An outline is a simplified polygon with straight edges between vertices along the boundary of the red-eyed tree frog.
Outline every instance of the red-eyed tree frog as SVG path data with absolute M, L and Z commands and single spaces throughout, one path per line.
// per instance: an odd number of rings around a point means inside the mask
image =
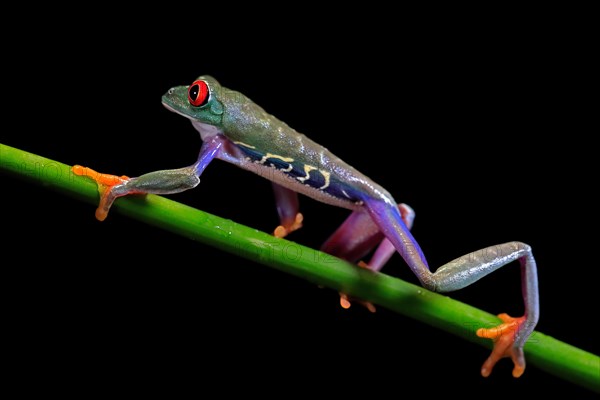
M 196 187 L 200 182 L 200 176 L 212 159 L 221 159 L 272 180 L 280 223 L 273 233 L 276 237 L 283 237 L 302 226 L 303 216 L 299 212 L 298 192 L 319 201 L 351 210 L 351 214 L 338 230 L 323 244 L 322 250 L 375 271 L 379 271 L 394 253 L 398 252 L 425 288 L 438 292 L 450 292 L 467 286 L 503 266 L 516 260 L 520 261 L 525 312 L 523 316 L 514 318 L 504 314 L 499 315 L 503 323 L 492 329 L 477 329 L 476 335 L 494 340 L 492 353 L 481 368 L 482 376 L 488 376 L 499 359 L 510 356 L 514 364 L 513 377 L 520 377 L 526 368 L 523 347 L 538 322 L 539 307 L 536 263 L 529 245 L 519 242 L 510 242 L 490 247 L 465 255 L 439 267 L 432 274 L 422 251 L 410 232 L 414 214 L 411 208 L 403 204 L 398 204 L 386 190 L 318 144 L 268 113 L 241 93 L 223 87 L 211 76 L 201 76 L 189 85 L 173 87 L 162 97 L 162 104 L 168 109 L 189 119 L 200 135 L 203 142 L 196 162 L 188 167 L 151 172 L 134 178 L 97 173 L 91 169 L 77 165 L 73 167 L 74 174 L 89 176 L 98 183 L 101 197 L 96 213 L 97 219 L 104 220 L 116 198 L 132 194 L 172 194 Z M 359 261 L 372 250 L 376 250 L 368 263 Z M 348 306 L 348 298 L 342 294 L 341 305 Z

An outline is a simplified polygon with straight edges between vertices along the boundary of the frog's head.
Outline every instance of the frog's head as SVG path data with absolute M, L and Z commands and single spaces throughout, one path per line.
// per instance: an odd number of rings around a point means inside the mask
M 220 126 L 224 109 L 223 105 L 219 100 L 221 92 L 221 86 L 213 77 L 205 75 L 198 77 L 190 86 L 179 86 L 169 89 L 167 93 L 162 96 L 162 103 L 168 109 L 194 121 L 199 121 L 211 125 Z

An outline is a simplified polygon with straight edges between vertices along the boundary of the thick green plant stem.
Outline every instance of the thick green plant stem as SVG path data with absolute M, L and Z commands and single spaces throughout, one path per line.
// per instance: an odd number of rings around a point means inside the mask
M 278 239 L 268 234 L 204 212 L 159 196 L 149 195 L 142 197 L 131 196 L 118 199 L 114 206 L 115 211 L 150 224 L 259 262 L 310 281 L 369 301 L 487 347 L 491 347 L 491 341 L 478 338 L 475 334 L 476 328 L 496 326 L 500 321 L 496 316 L 460 302 L 382 273 L 373 273 L 326 254 L 284 239 Z M 595 391 L 600 391 L 600 357 L 536 331 L 527 342 L 525 349 L 528 363 L 559 377 Z M 67 165 L 4 145 L 0 144 L 0 171 L 23 178 L 93 204 L 98 202 L 97 186 L 92 180 L 74 175 Z

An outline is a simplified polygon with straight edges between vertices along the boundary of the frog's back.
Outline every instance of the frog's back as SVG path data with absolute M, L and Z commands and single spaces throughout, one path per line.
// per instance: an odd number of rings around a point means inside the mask
M 387 191 L 325 148 L 268 113 L 241 93 L 222 88 L 222 96 L 225 110 L 223 122 L 223 130 L 225 135 L 241 149 L 248 161 L 273 168 L 291 178 L 296 184 L 284 185 L 322 201 L 327 201 L 319 196 L 320 193 L 355 205 L 361 203 L 366 197 L 380 198 L 393 203 L 393 200 Z M 315 190 L 303 190 L 303 186 L 311 188 Z

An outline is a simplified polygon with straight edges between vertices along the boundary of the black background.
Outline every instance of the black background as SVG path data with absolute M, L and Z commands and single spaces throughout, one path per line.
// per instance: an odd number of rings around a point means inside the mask
M 598 355 L 597 336 L 589 325 L 597 319 L 596 238 L 593 201 L 596 178 L 590 132 L 585 121 L 591 114 L 586 100 L 586 53 L 567 38 L 559 25 L 529 29 L 519 21 L 441 24 L 424 17 L 409 25 L 411 18 L 369 29 L 349 18 L 336 28 L 323 21 L 274 24 L 267 17 L 242 30 L 215 15 L 196 15 L 180 9 L 181 15 L 154 23 L 136 15 L 136 25 L 112 15 L 98 23 L 76 19 L 55 29 L 22 28 L 34 35 L 23 43 L 6 43 L 4 65 L 14 71 L 7 79 L 4 113 L 18 123 L 2 129 L 2 143 L 69 164 L 82 164 L 104 172 L 133 176 L 159 169 L 183 167 L 194 162 L 202 141 L 187 120 L 164 109 L 159 98 L 170 86 L 188 84 L 201 74 L 211 74 L 225 86 L 239 90 L 280 119 L 319 142 L 388 189 L 397 200 L 410 204 L 417 213 L 413 232 L 433 268 L 472 250 L 516 239 L 532 245 L 538 264 L 541 314 L 538 330 Z M 61 388 L 74 380 L 92 391 L 125 382 L 129 390 L 253 392 L 285 395 L 296 392 L 332 394 L 360 393 L 401 395 L 408 387 L 424 394 L 454 394 L 479 397 L 493 393 L 567 390 L 581 398 L 589 392 L 530 365 L 520 380 L 510 377 L 511 363 L 503 359 L 489 379 L 479 377 L 479 369 L 489 350 L 381 308 L 373 315 L 357 305 L 348 310 L 340 309 L 336 293 L 255 263 L 133 221 L 113 212 L 103 224 L 93 219 L 94 207 L 2 174 L 3 262 L 9 295 L 5 325 L 20 356 L 18 371 L 57 372 L 62 378 L 46 384 Z M 269 182 L 218 160 L 208 167 L 198 188 L 169 198 L 265 231 L 271 231 L 278 222 Z M 451 296 L 493 313 L 522 314 L 519 271 L 514 264 Z M 343 220 L 348 212 L 301 198 L 306 226 L 288 239 L 317 248 Z M 394 256 L 383 272 L 417 283 L 399 256 Z

